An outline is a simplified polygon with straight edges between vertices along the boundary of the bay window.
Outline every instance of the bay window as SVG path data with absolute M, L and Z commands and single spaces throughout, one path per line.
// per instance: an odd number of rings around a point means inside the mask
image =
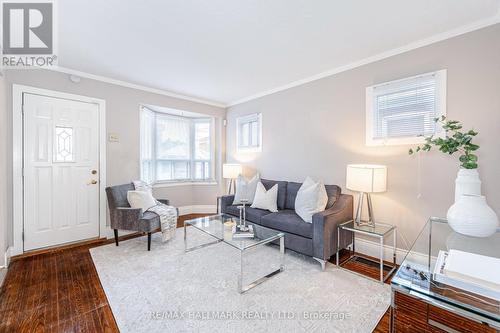
M 205 117 L 186 117 L 158 112 L 142 107 L 141 112 L 141 179 L 149 184 L 171 182 L 205 182 L 214 180 L 214 169 L 213 118 Z

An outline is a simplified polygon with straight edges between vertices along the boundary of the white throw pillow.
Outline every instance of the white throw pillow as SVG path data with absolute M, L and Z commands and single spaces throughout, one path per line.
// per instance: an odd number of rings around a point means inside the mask
M 253 178 L 249 180 L 245 179 L 242 175 L 239 175 L 236 181 L 236 191 L 233 203 L 233 205 L 237 205 L 242 204 L 241 200 L 244 199 L 248 200 L 247 203 L 251 205 L 254 199 L 257 185 L 260 181 L 260 175 L 257 173 Z
M 322 182 L 316 182 L 309 177 L 308 176 L 304 182 L 298 190 L 295 202 L 295 211 L 305 222 L 312 223 L 312 216 L 319 212 L 324 211 L 328 201 L 328 197 L 325 186 Z
M 148 210 L 150 208 L 157 205 L 156 201 L 152 195 L 152 194 L 146 191 L 128 191 L 127 194 L 127 199 L 129 203 L 129 205 L 133 208 L 141 208 L 144 212 Z
M 264 186 L 260 181 L 257 186 L 253 203 L 251 206 L 253 208 L 257 208 L 271 211 L 272 212 L 278 212 L 277 205 L 278 188 L 278 184 L 275 185 L 270 189 L 266 191 Z

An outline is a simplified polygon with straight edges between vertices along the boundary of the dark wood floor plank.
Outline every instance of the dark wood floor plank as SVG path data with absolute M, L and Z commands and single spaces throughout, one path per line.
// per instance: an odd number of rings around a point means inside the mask
M 118 332 L 117 326 L 91 257 L 89 252 L 90 248 L 114 242 L 115 241 L 94 241 L 81 246 L 74 245 L 60 249 L 52 249 L 21 257 L 12 262 L 0 292 L 0 332 L 87 332 L 91 333 L 102 332 Z M 348 268 L 372 277 L 378 278 L 378 266 L 373 266 L 350 262 Z M 388 311 L 375 329 L 376 333 L 389 332 L 390 312 Z M 193 214 L 179 217 L 178 227 L 183 226 L 184 220 L 202 216 L 205 214 Z M 346 258 L 348 254 L 345 250 L 342 254 L 342 259 Z M 137 235 L 122 237 L 126 240 Z

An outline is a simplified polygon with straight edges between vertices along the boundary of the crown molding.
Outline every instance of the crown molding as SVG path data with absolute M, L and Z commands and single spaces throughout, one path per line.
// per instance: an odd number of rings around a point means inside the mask
M 58 67 L 45 68 L 52 71 L 53 71 L 81 77 L 111 84 L 129 88 L 143 91 L 166 96 L 184 100 L 216 107 L 222 108 L 226 108 L 228 106 L 226 104 L 219 102 L 196 97 L 173 92 L 141 85 L 128 82 L 103 76 L 93 74 L 68 68 L 64 67 L 56 66 Z
M 489 18 L 477 21 L 471 24 L 466 25 L 414 42 L 408 44 L 404 46 L 386 51 L 370 57 L 342 66 L 325 71 L 315 75 L 291 82 L 287 84 L 236 100 L 227 104 L 227 107 L 231 107 L 240 104 L 269 95 L 308 83 L 330 76 L 356 68 L 365 65 L 426 46 L 442 41 L 477 30 L 496 24 L 500 22 L 500 5 L 497 14 Z
M 308 83 L 330 76 L 385 59 L 397 55 L 442 41 L 477 30 L 496 24 L 500 23 L 500 5 L 495 16 L 466 25 L 414 42 L 408 44 L 404 46 L 386 51 L 343 66 L 338 67 L 298 80 L 267 90 L 227 103 L 205 99 L 183 94 L 136 84 L 120 80 L 63 67 L 48 68 L 49 70 L 74 75 L 107 83 L 152 93 L 221 108 L 227 108 L 269 95 Z

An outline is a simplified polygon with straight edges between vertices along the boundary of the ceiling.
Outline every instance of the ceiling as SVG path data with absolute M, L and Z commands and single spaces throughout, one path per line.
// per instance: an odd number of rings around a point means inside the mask
M 146 1 L 100 0 L 58 1 L 59 50 L 59 66 L 92 74 L 229 105 L 251 98 L 307 78 L 352 64 L 388 51 L 453 30 L 498 18 L 500 0 L 314 0 L 150 0 Z

